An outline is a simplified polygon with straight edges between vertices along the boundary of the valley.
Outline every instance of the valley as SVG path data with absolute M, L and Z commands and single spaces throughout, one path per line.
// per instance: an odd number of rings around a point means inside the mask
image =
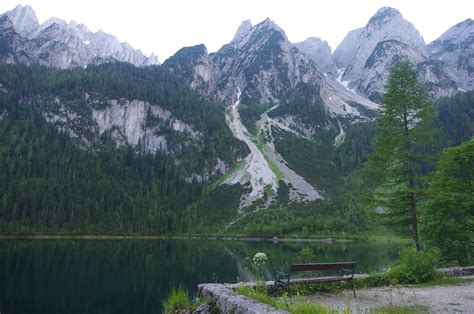
M 451 145 L 469 137 L 472 117 L 468 108 L 472 79 L 467 70 L 470 63 L 453 66 L 459 60 L 472 60 L 472 20 L 468 19 L 455 25 L 433 43 L 426 44 L 417 29 L 395 9 L 386 7 L 378 10 L 363 27 L 351 31 L 335 50 L 317 36 L 298 43 L 291 42 L 282 28 L 269 18 L 255 24 L 244 20 L 231 41 L 212 53 L 202 44 L 182 48 L 160 65 L 154 55 L 148 56 L 102 31 L 90 31 L 84 24 L 53 18 L 41 23 L 31 7 L 21 5 L 0 15 L 0 100 L 4 137 L 3 168 L 12 185 L 5 183 L 0 198 L 0 227 L 14 233 L 20 230 L 89 232 L 94 231 L 156 234 L 215 231 L 296 234 L 300 232 L 355 232 L 371 229 L 364 202 L 364 187 L 374 188 L 359 175 L 373 147 L 372 142 L 381 97 L 391 66 L 401 57 L 413 62 L 432 99 L 438 103 L 445 96 L 459 107 L 449 107 L 450 121 L 456 121 L 455 133 L 447 119 L 439 122 L 449 139 L 442 145 Z M 59 192 L 62 171 L 75 188 Z M 82 192 L 92 196 L 83 206 L 77 199 Z M 363 192 L 356 195 L 351 192 L 353 180 Z M 100 182 L 120 181 L 115 190 Z M 42 145 L 49 141 L 64 143 L 49 147 Z M 82 182 L 77 176 L 78 171 L 87 174 Z M 64 161 L 50 170 L 56 159 Z M 96 194 L 85 193 L 91 189 L 98 189 Z M 459 105 L 455 98 L 465 96 Z M 95 163 L 95 167 L 86 166 L 87 162 Z
M 363 286 L 393 286 L 396 291 L 403 284 L 435 284 L 453 282 L 436 271 L 441 267 L 474 264 L 474 71 L 474 20 L 470 17 L 452 21 L 444 11 L 435 19 L 435 7 L 461 11 L 455 4 L 400 4 L 407 17 L 423 17 L 414 25 L 397 8 L 379 7 L 372 1 L 264 3 L 248 1 L 231 4 L 213 1 L 117 2 L 56 2 L 35 0 L 38 14 L 29 5 L 8 6 L 16 0 L 2 0 L 0 8 L 0 38 L 0 313 L 216 313 L 223 302 L 222 312 L 245 312 L 245 303 L 257 303 L 254 298 L 291 313 L 330 313 L 320 302 L 320 295 L 346 289 L 329 281 L 348 280 L 358 298 Z M 425 37 L 426 21 L 445 29 L 434 36 Z M 294 275 L 294 269 L 317 269 L 326 277 L 310 278 L 310 273 Z M 206 295 L 202 282 L 226 293 L 218 297 Z M 233 291 L 219 283 L 240 283 L 251 280 L 257 285 L 245 283 Z M 314 286 L 291 286 L 290 278 L 304 283 L 325 282 Z M 461 273 L 473 267 L 457 267 L 443 273 Z M 244 20 L 235 31 L 241 18 L 260 16 L 261 21 Z M 268 293 L 265 280 L 277 280 Z M 358 264 L 345 274 L 334 271 Z M 337 42 L 333 37 L 341 26 L 343 31 Z M 315 302 L 293 302 L 302 297 Z M 84 23 L 62 18 L 82 18 Z M 290 270 L 284 281 L 280 275 Z M 231 299 L 244 300 L 235 305 Z

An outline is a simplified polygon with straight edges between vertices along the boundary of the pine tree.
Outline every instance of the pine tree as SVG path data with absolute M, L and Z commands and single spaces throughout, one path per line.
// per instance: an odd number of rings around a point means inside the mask
M 375 147 L 369 165 L 379 185 L 375 193 L 375 200 L 379 206 L 383 206 L 386 210 L 385 216 L 389 224 L 396 225 L 403 227 L 411 226 L 412 239 L 418 252 L 420 249 L 420 243 L 418 231 L 418 223 L 417 204 L 420 191 L 420 184 L 417 169 L 427 158 L 428 148 L 434 143 L 435 131 L 432 126 L 434 115 L 432 105 L 424 88 L 418 81 L 417 74 L 411 63 L 407 61 L 400 61 L 393 65 L 386 88 L 386 92 L 380 106 L 375 139 Z

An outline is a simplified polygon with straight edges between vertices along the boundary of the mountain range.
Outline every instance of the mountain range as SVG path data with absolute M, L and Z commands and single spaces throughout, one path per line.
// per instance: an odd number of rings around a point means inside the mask
M 140 50 L 136 50 L 126 42 L 122 43 L 114 36 L 101 31 L 93 33 L 83 24 L 72 21 L 68 23 L 60 18 L 51 18 L 40 24 L 32 7 L 19 5 L 12 10 L 4 13 L 0 17 L 1 40 L 6 49 L 0 56 L 1 63 L 36 63 L 51 66 L 62 69 L 116 61 L 132 63 L 137 66 L 159 64 L 157 56 L 153 55 L 147 57 Z
M 92 33 L 85 25 L 53 18 L 40 25 L 31 7 L 18 6 L 0 16 L 0 87 L 3 104 L 1 120 L 14 119 L 16 106 L 34 109 L 39 118 L 80 150 L 100 155 L 104 152 L 124 154 L 131 150 L 135 156 L 148 156 L 170 171 L 162 178 L 141 178 L 145 190 L 140 190 L 151 211 L 133 223 L 163 232 L 183 228 L 174 226 L 184 217 L 194 217 L 187 225 L 214 221 L 219 228 L 237 226 L 248 218 L 266 211 L 275 216 L 283 215 L 281 209 L 301 208 L 311 216 L 336 211 L 330 228 L 341 225 L 337 217 L 349 215 L 343 204 L 334 202 L 339 197 L 344 176 L 360 167 L 370 146 L 371 127 L 392 65 L 398 60 L 407 59 L 413 63 L 433 100 L 468 93 L 473 90 L 474 23 L 471 18 L 450 28 L 438 39 L 427 45 L 413 24 L 405 20 L 398 10 L 385 7 L 376 12 L 364 27 L 351 31 L 333 52 L 325 40 L 313 37 L 299 43 L 291 43 L 282 29 L 269 18 L 253 26 L 249 20 L 242 23 L 231 41 L 216 52 L 209 53 L 204 45 L 182 48 L 160 66 L 156 56 L 148 57 L 103 31 Z M 472 135 L 472 124 L 464 129 L 456 139 Z M 156 229 L 157 217 L 169 227 Z M 134 157 L 123 155 L 127 165 L 131 165 Z M 174 206 L 167 197 L 167 193 L 176 197 Z M 129 193 L 123 192 L 122 199 L 130 199 Z M 96 169 L 109 169 L 106 163 Z M 472 120 L 472 111 L 465 113 Z M 147 173 L 141 168 L 136 173 Z

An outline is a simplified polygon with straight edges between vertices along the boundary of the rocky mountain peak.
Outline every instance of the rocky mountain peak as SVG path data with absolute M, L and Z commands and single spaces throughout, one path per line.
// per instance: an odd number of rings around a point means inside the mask
M 450 28 L 444 33 L 436 40 L 429 44 L 430 48 L 439 45 L 443 43 L 458 43 L 466 41 L 473 40 L 474 38 L 474 19 L 466 19 L 466 20 L 455 25 Z
M 474 78 L 472 74 L 472 69 L 474 69 L 474 21 L 470 18 L 451 27 L 436 40 L 429 44 L 428 48 L 430 55 L 430 63 L 438 65 L 438 71 L 430 71 L 436 73 L 441 69 L 445 72 L 450 79 L 456 83 L 455 92 L 460 91 L 468 91 L 474 89 Z M 450 96 L 448 94 L 441 96 Z
M 276 31 L 285 34 L 284 30 L 281 28 L 273 21 L 269 18 L 266 18 L 265 20 L 255 26 L 255 28 L 260 29 L 267 29 Z M 286 35 L 285 36 L 286 38 Z
M 399 59 L 407 59 L 416 64 L 425 60 L 427 56 L 426 45 L 418 30 L 409 22 L 404 19 L 399 11 L 395 9 L 384 7 L 376 12 L 365 27 L 351 31 L 336 49 L 334 55 L 338 68 L 343 69 L 341 80 L 361 94 L 377 101 L 383 89 L 392 64 Z
M 382 8 L 378 10 L 374 16 L 372 16 L 368 23 L 366 27 L 368 27 L 372 25 L 383 25 L 395 19 L 403 19 L 403 18 L 400 12 L 396 9 L 389 7 L 382 7 Z
M 197 91 L 201 94 L 212 98 L 216 98 L 215 93 L 217 88 L 217 84 L 221 73 L 215 64 L 210 60 L 206 46 L 202 44 L 194 46 L 182 48 L 163 63 L 163 67 L 167 68 L 182 78 L 192 89 Z
M 4 13 L 4 15 L 8 16 L 12 22 L 16 30 L 21 36 L 26 37 L 35 29 L 39 26 L 39 22 L 35 12 L 30 6 L 26 6 L 18 5 L 12 10 Z
M 327 42 L 317 37 L 311 37 L 302 42 L 296 43 L 295 42 L 294 46 L 312 60 L 314 61 L 320 71 L 335 77 L 337 77 L 337 69 L 335 61 L 331 51 L 331 48 Z
M 266 41 L 272 38 L 271 33 L 278 33 L 277 37 L 281 37 L 287 40 L 285 33 L 278 25 L 269 18 L 266 18 L 265 20 L 253 26 L 252 27 L 250 21 L 244 21 L 238 29 L 234 38 L 230 44 L 236 48 L 241 49 L 249 44 L 254 45 L 256 41 L 261 42 Z M 225 44 L 223 48 L 229 48 Z
M 246 20 L 242 22 L 237 31 L 231 43 L 238 42 L 248 34 L 252 27 L 253 26 L 250 20 Z
M 15 33 L 27 40 L 21 42 L 23 56 L 20 58 L 8 57 L 9 62 L 19 62 L 25 60 L 59 68 L 67 68 L 114 61 L 128 62 L 138 66 L 145 65 L 159 64 L 157 56 L 146 57 L 140 50 L 135 50 L 132 46 L 126 43 L 122 43 L 114 36 L 101 31 L 95 33 L 90 31 L 86 26 L 75 21 L 67 22 L 59 18 L 52 17 L 40 25 L 35 13 L 31 7 L 21 5 L 1 15 L 8 17 L 13 24 Z M 20 43 L 13 40 L 10 35 L 8 51 L 13 51 Z

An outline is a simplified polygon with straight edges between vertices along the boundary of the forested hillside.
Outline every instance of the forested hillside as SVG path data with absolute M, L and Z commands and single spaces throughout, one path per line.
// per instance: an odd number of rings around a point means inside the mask
M 243 146 L 233 138 L 225 124 L 222 108 L 205 100 L 194 93 L 180 86 L 180 82 L 171 75 L 157 67 L 137 68 L 130 65 L 117 63 L 82 69 L 59 71 L 43 67 L 10 66 L 0 65 L 0 110 L 1 114 L 0 133 L 0 192 L 0 228 L 4 231 L 52 231 L 152 233 L 184 232 L 196 219 L 193 213 L 184 211 L 187 205 L 203 196 L 208 182 L 189 176 L 205 167 L 217 156 L 229 165 L 246 152 Z M 167 151 L 147 152 L 131 145 L 117 146 L 108 133 L 92 141 L 85 148 L 82 142 L 70 137 L 66 129 L 47 123 L 43 111 L 55 104 L 51 101 L 43 101 L 44 98 L 83 99 L 85 92 L 111 98 L 141 99 L 159 105 L 194 127 L 203 136 L 199 147 L 186 146 L 187 139 L 169 138 Z M 87 119 L 90 109 L 82 102 L 78 102 L 75 108 L 67 108 L 82 113 L 81 123 L 89 124 L 94 122 Z M 169 126 L 162 132 L 172 134 Z
M 334 145 L 334 128 L 322 133 L 314 140 L 302 139 L 282 130 L 274 130 L 275 146 L 291 167 L 311 183 L 323 187 L 325 200 L 306 204 L 293 204 L 288 197 L 290 188 L 281 181 L 275 203 L 267 209 L 253 213 L 251 207 L 243 217 L 230 226 L 237 214 L 236 209 L 243 186 L 219 186 L 222 173 L 229 170 L 248 154 L 246 147 L 234 138 L 225 122 L 223 105 L 212 103 L 186 88 L 178 78 L 158 67 L 138 68 L 127 64 L 115 63 L 81 69 L 59 71 L 44 67 L 0 65 L 0 231 L 5 232 L 57 232 L 162 234 L 193 231 L 202 232 L 222 232 L 224 226 L 231 232 L 254 234 L 268 234 L 360 232 L 371 228 L 365 200 L 372 187 L 360 172 L 372 147 L 374 128 L 371 122 L 351 124 L 346 128 L 343 144 Z M 153 151 L 145 150 L 141 140 L 135 145 L 115 141 L 114 133 L 115 127 L 99 136 L 93 115 L 101 110 L 108 110 L 110 99 L 139 99 L 168 111 L 174 120 L 167 121 L 148 115 L 144 125 L 160 126 L 155 130 L 168 141 L 166 148 Z M 435 125 L 442 129 L 444 147 L 456 145 L 471 138 L 474 133 L 473 92 L 440 100 L 436 105 L 437 117 Z M 241 113 L 245 124 L 254 133 L 253 124 L 270 105 L 263 105 L 258 109 L 242 106 Z M 59 98 L 67 112 L 78 118 L 73 129 L 70 119 L 47 120 L 48 114 L 55 113 Z M 178 133 L 170 121 L 178 121 L 192 129 L 194 133 Z M 104 100 L 91 104 L 84 100 L 85 94 Z M 314 120 L 325 113 L 315 112 Z M 216 159 L 222 168 L 216 168 Z M 291 110 L 282 105 L 281 110 Z

